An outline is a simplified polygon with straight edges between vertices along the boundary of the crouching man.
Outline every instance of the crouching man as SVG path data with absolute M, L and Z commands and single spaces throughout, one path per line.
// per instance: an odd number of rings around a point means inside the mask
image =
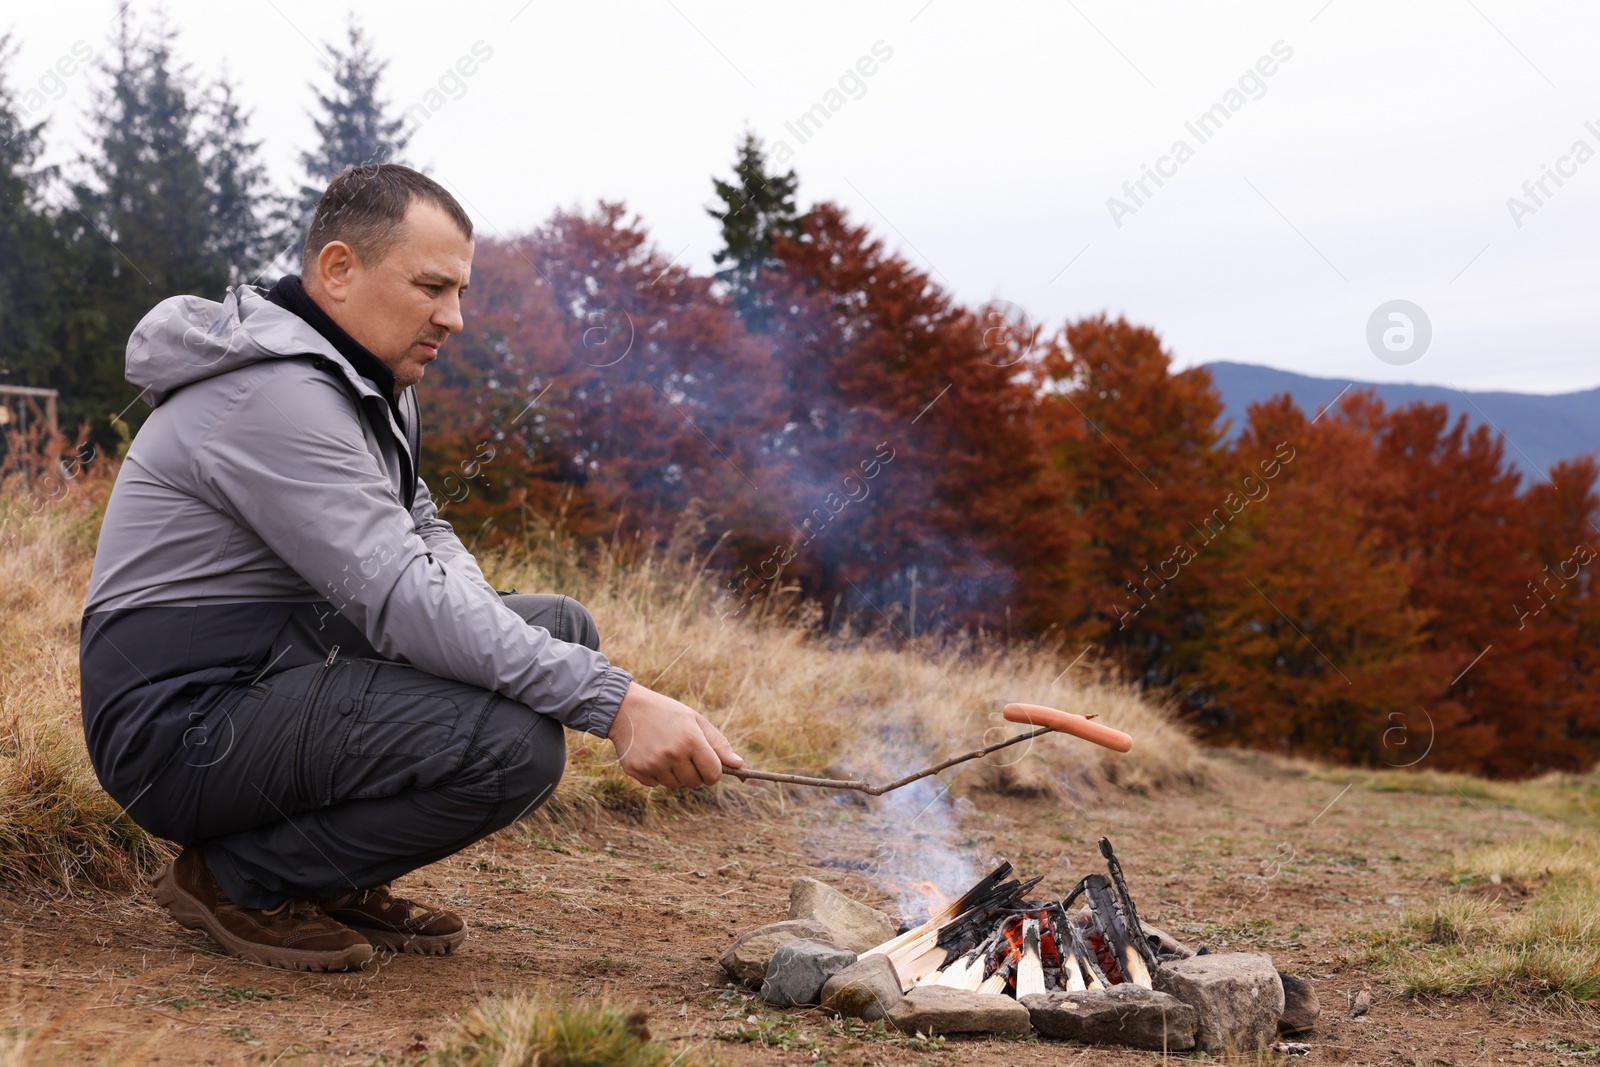
M 471 222 L 448 191 L 415 171 L 389 164 L 350 169 L 332 179 L 309 230 L 300 277 L 288 276 L 266 293 L 240 286 L 220 304 L 186 295 L 164 300 L 139 323 L 127 348 L 126 377 L 155 408 L 128 450 L 106 510 L 81 629 L 82 706 L 87 745 L 101 783 L 138 824 L 184 849 L 156 878 L 156 898 L 182 925 L 205 931 L 231 953 L 263 963 L 315 971 L 361 967 L 377 949 L 450 953 L 467 935 L 459 915 L 390 893 L 393 878 L 456 852 L 532 811 L 553 792 L 565 766 L 564 726 L 612 739 L 623 770 L 646 785 L 701 786 L 741 762 L 718 731 L 690 707 L 645 688 L 603 655 L 590 613 L 565 595 L 498 594 L 434 506 L 416 470 L 419 428 L 414 388 L 446 339 L 460 330 L 474 247 Z

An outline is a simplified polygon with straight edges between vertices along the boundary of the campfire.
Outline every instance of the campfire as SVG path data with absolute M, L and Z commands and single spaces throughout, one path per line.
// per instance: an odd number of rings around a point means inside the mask
M 1110 840 L 1099 839 L 1107 873 L 1090 873 L 1057 900 L 1037 892 L 1041 879 L 1017 879 L 1006 861 L 952 901 L 927 888 L 937 900 L 925 922 L 896 926 L 887 916 L 812 878 L 797 878 L 791 888 L 789 919 L 745 932 L 722 954 L 721 963 L 731 979 L 759 990 L 768 1003 L 780 1008 L 817 1006 L 843 1016 L 877 1021 L 906 1033 L 971 1034 L 1038 1034 L 1044 1037 L 1174 1052 L 1196 1049 L 1214 1054 L 1265 1048 L 1280 1035 L 1308 1032 L 1320 1010 L 1308 983 L 1277 971 L 1269 954 L 1192 950 L 1142 920 Z
M 926 921 L 863 954 L 882 954 L 893 964 L 904 992 L 924 985 L 1022 997 L 1037 993 L 1098 990 L 1128 983 L 1150 989 L 1153 973 L 1162 963 L 1162 942 L 1144 933 L 1124 876 L 1108 839 L 1099 842 L 1111 876 L 1092 872 L 1059 901 L 1033 901 L 1026 898 L 1042 879 L 1011 880 L 1012 864 L 1006 862 Z M 1168 945 L 1170 958 L 1185 958 L 1179 946 Z

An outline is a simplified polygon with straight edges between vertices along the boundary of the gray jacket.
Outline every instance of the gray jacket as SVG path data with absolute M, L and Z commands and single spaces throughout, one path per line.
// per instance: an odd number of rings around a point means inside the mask
M 379 654 L 434 674 L 497 691 L 569 726 L 605 736 L 632 677 L 597 651 L 555 639 L 505 608 L 474 559 L 437 512 L 408 455 L 403 456 L 405 436 L 380 394 L 312 326 L 248 288 L 238 288 L 221 303 L 190 296 L 166 299 L 142 319 L 128 344 L 126 377 L 155 408 L 128 450 L 106 510 L 86 604 L 86 618 L 133 608 L 322 602 L 360 630 Z M 411 507 L 405 505 L 405 477 L 416 479 Z M 379 409 L 388 425 L 376 433 L 369 420 Z

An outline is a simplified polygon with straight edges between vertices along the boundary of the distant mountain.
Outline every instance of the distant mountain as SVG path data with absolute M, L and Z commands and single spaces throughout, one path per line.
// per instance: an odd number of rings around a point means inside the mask
M 1206 364 L 1223 399 L 1226 416 L 1233 420 L 1230 436 L 1236 435 L 1246 422 L 1250 404 L 1287 392 L 1309 416 L 1329 404 L 1346 388 L 1373 389 L 1388 408 L 1419 402 L 1447 404 L 1452 420 L 1464 413 L 1473 427 L 1486 423 L 1505 434 L 1507 461 L 1525 475 L 1525 483 L 1541 479 L 1555 461 L 1600 452 L 1600 388 L 1555 395 L 1541 395 L 1506 392 L 1464 392 L 1445 386 L 1376 383 L 1314 377 L 1257 365 L 1222 361 Z

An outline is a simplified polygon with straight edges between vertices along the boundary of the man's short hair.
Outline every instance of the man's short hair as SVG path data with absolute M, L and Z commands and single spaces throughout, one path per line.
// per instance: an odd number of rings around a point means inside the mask
M 383 163 L 348 167 L 335 174 L 317 205 L 303 251 L 302 273 L 309 275 L 322 249 L 332 241 L 344 241 L 368 266 L 378 264 L 404 236 L 404 218 L 412 202 L 419 201 L 435 205 L 446 213 L 469 240 L 473 237 L 473 224 L 456 199 L 436 182 L 417 171 L 399 164 Z

